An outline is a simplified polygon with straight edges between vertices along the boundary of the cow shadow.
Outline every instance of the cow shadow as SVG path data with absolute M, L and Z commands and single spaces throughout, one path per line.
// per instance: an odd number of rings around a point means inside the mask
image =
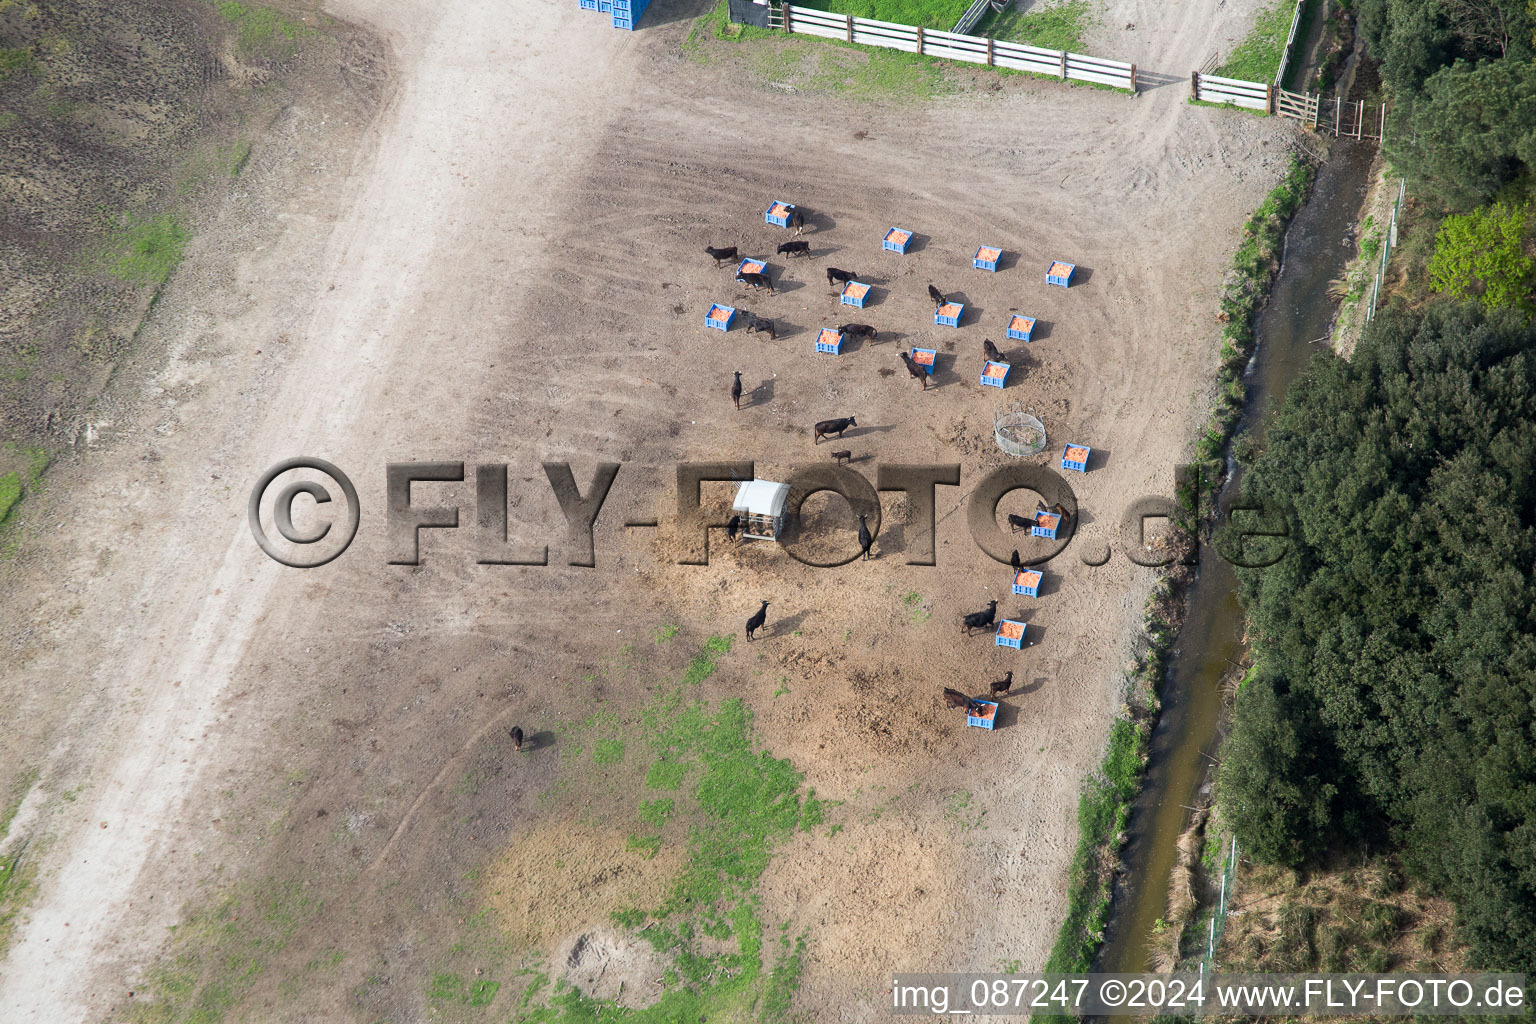
M 768 622 L 763 630 L 759 631 L 760 636 L 778 637 L 792 635 L 795 631 L 800 629 L 801 625 L 808 615 L 807 611 L 800 611 L 789 616 Z
M 774 287 L 775 293 L 785 293 L 797 291 L 807 286 L 805 282 L 792 278 L 787 278 L 782 276 L 774 280 Z
M 557 735 L 553 732 L 548 730 L 535 732 L 524 737 L 523 753 L 530 753 L 555 746 Z
M 775 381 L 770 378 L 762 381 L 748 392 L 749 401 L 746 407 L 754 407 L 770 403 L 773 399 L 775 391 Z
M 807 210 L 803 207 L 797 207 L 802 216 L 806 232 L 818 233 L 835 229 L 837 223 L 835 218 L 824 212 Z

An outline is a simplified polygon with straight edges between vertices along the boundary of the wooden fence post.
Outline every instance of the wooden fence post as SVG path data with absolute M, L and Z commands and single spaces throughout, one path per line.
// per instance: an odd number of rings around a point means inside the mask
M 1130 69 L 1130 86 L 1133 94 L 1137 93 L 1137 66 L 1133 63 Z
M 793 34 L 791 15 L 791 6 L 788 2 L 781 4 L 781 8 L 783 23 L 783 28 L 786 34 Z
M 1067 51 L 1061 51 L 1060 58 L 1060 76 L 1063 81 L 1067 79 Z
M 1199 100 L 1199 80 L 1200 76 L 1198 71 L 1191 72 L 1191 98 Z
M 924 52 L 924 30 L 922 26 L 916 26 L 917 53 L 922 56 Z
M 850 13 L 846 16 L 846 38 L 849 43 L 852 43 L 854 39 L 854 18 Z
M 987 66 L 995 66 L 994 44 L 994 40 L 990 35 L 987 39 Z
M 1266 113 L 1272 117 L 1275 113 L 1275 106 L 1276 100 L 1274 86 L 1270 84 L 1266 83 Z

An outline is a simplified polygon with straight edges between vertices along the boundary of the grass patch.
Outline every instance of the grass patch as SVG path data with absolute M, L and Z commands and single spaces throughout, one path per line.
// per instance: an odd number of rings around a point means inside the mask
M 683 844 L 687 851 L 682 866 L 657 905 L 627 908 L 613 913 L 612 922 L 647 942 L 669 960 L 660 997 L 647 1008 L 624 1012 L 611 1001 L 590 998 L 561 979 L 549 986 L 541 974 L 522 992 L 513 1019 L 530 1024 L 582 1024 L 611 1016 L 642 1024 L 699 1020 L 787 1021 L 802 969 L 805 939 L 791 940 L 782 926 L 772 940 L 765 938 L 755 888 L 778 846 L 797 832 L 823 823 L 826 806 L 803 786 L 803 777 L 790 763 L 756 747 L 750 709 L 738 698 L 713 704 L 696 696 L 689 679 L 700 663 L 714 664 L 731 647 L 731 637 L 714 637 L 683 671 L 683 680 L 649 701 L 636 720 L 594 719 L 584 724 L 594 751 L 624 735 L 633 751 L 626 768 L 651 789 L 666 788 L 674 795 L 635 801 L 636 830 L 626 843 L 633 856 L 653 858 L 664 845 Z M 428 992 L 441 1003 L 460 999 L 463 984 L 450 985 L 437 974 Z M 765 945 L 776 942 L 772 970 L 765 968 Z
M 852 99 L 920 101 L 955 92 L 954 84 L 945 73 L 946 62 L 935 58 L 815 37 L 788 35 L 772 30 L 730 23 L 725 0 L 713 9 L 696 21 L 682 49 L 687 57 L 703 65 L 719 58 L 734 61 L 768 83 L 801 91 L 837 94 Z M 717 46 L 717 41 L 739 43 L 751 40 L 758 45 L 741 49 Z
M 251 143 L 246 140 L 239 140 L 232 147 L 227 160 L 227 173 L 230 178 L 234 179 L 240 176 L 248 162 L 251 152 Z
M 901 24 L 950 31 L 969 6 L 968 0 L 807 0 L 799 6 Z
M 273 960 L 289 945 L 300 927 L 311 919 L 322 907 L 297 880 L 270 879 L 227 896 L 207 910 L 193 914 L 175 928 L 172 953 L 148 973 L 152 1001 L 135 1000 L 122 1016 L 129 1024 L 219 1024 L 228 1016 L 243 1019 L 235 1010 L 256 981 L 265 974 Z
M 1114 862 L 1131 806 L 1139 788 L 1148 730 L 1146 723 L 1123 719 L 1116 721 L 1110 733 L 1109 747 L 1097 777 L 1092 780 L 1080 799 L 1078 812 L 1079 838 L 1070 871 L 1068 910 L 1044 970 L 1048 972 L 1087 972 L 1101 943 L 1112 891 Z
M 312 34 L 313 30 L 269 7 L 230 0 L 216 0 L 214 5 L 219 15 L 233 29 L 237 51 L 242 57 L 271 59 L 291 57 L 297 53 L 302 39 Z
M 989 12 L 973 30 L 973 34 L 1050 49 L 1080 52 L 1084 50 L 1083 35 L 1094 24 L 1088 0 L 1068 0 L 1054 6 L 1023 11 L 1012 5 L 1001 14 Z
M 32 74 L 36 68 L 36 61 L 29 48 L 0 48 L 0 82 L 20 74 Z
M 1233 51 L 1224 63 L 1215 70 L 1214 75 L 1247 81 L 1265 83 L 1273 82 L 1277 74 L 1294 13 L 1294 5 L 1283 0 L 1277 0 L 1274 4 L 1260 13 L 1253 30 Z
M 22 495 L 21 475 L 17 472 L 10 472 L 0 477 L 0 525 L 4 524 L 13 508 L 20 502 Z
M 182 259 L 189 234 L 179 220 L 168 213 L 137 220 L 117 235 L 111 243 L 112 252 L 108 262 L 108 272 L 121 280 L 138 285 L 160 286 L 166 281 Z

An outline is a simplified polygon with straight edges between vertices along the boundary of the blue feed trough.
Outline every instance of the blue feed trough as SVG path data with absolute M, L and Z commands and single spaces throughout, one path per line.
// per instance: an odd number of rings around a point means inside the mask
M 736 313 L 735 308 L 716 303 L 712 305 L 706 315 L 706 328 L 713 328 L 723 331 L 728 331 Z
M 1061 468 L 1073 470 L 1086 473 L 1091 451 L 1089 446 L 1073 445 L 1068 444 L 1064 449 L 1061 459 Z
M 905 255 L 912 239 L 912 232 L 902 229 L 891 227 L 884 237 L 882 244 L 883 250 Z
M 910 357 L 913 363 L 921 366 L 930 377 L 934 373 L 937 353 L 935 349 L 913 348 Z
M 1061 286 L 1065 288 L 1070 286 L 1072 276 L 1075 270 L 1075 264 L 1058 261 L 1052 263 L 1048 269 L 1046 277 L 1047 283 Z
M 996 272 L 1002 252 L 1000 248 L 980 246 L 973 257 L 973 268 Z
M 1034 524 L 1031 529 L 1031 536 L 1055 540 L 1060 526 L 1061 517 L 1055 513 L 1045 512 L 1036 512 Z
M 1039 597 L 1039 588 L 1043 578 L 1043 572 L 1036 570 L 1019 570 L 1015 576 L 1011 588 L 1012 594 L 1033 597 Z
M 1011 317 L 1005 334 L 1009 339 L 1020 340 L 1027 342 L 1032 342 L 1032 334 L 1036 322 L 1034 318 L 1016 314 Z
M 1026 624 L 1021 621 L 1003 619 L 997 626 L 995 645 L 1017 649 L 1021 649 L 1026 630 Z
M 818 333 L 815 343 L 815 352 L 840 355 L 840 349 L 844 339 L 843 333 L 833 328 L 822 328 Z
M 781 227 L 788 227 L 790 220 L 796 208 L 794 204 L 775 201 L 765 210 L 765 222 Z
M 736 271 L 737 276 L 747 273 L 756 273 L 761 274 L 766 272 L 766 261 L 749 258 L 743 258 Z
M 850 281 L 845 283 L 841 296 L 841 304 L 863 308 L 870 294 L 871 286 L 860 282 Z
M 997 702 L 977 699 L 971 701 L 967 708 L 967 726 L 993 730 L 999 706 Z
M 935 325 L 943 326 L 958 327 L 963 316 L 964 303 L 950 302 L 936 307 L 934 318 Z
M 988 361 L 984 364 L 979 383 L 984 386 L 991 386 L 1001 389 L 1005 387 L 1007 377 L 1011 369 L 1011 364 Z

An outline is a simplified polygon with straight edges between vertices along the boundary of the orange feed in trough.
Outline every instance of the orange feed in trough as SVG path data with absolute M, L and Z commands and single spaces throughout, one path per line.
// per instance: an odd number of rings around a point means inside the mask
M 978 250 L 976 258 L 991 262 L 996 262 L 999 258 L 1001 254 L 1001 250 L 995 248 L 983 247 Z
M 953 318 L 959 316 L 963 307 L 959 304 L 955 303 L 947 303 L 936 309 L 936 315 L 939 315 Z
M 899 245 L 907 242 L 911 236 L 910 232 L 898 230 L 893 230 L 888 235 L 889 240 L 894 243 Z
M 1009 621 L 1006 620 L 1000 624 L 998 631 L 998 635 L 1011 639 L 1021 639 L 1024 634 L 1024 624 L 1019 622 Z
M 936 352 L 929 350 L 914 349 L 911 357 L 913 362 L 922 365 L 933 365 L 936 356 Z
M 856 282 L 848 282 L 844 290 L 844 294 L 856 298 L 864 298 L 868 293 L 869 289 L 869 285 Z
M 1049 273 L 1054 276 L 1064 276 L 1070 273 L 1073 268 L 1070 265 L 1059 262 L 1053 262 L 1050 269 Z
M 771 208 L 771 212 L 774 216 L 781 217 L 786 217 L 790 212 L 789 207 L 782 203 L 775 202 Z
M 1088 454 L 1088 449 L 1082 447 L 1072 446 L 1068 446 L 1064 457 L 1072 461 L 1082 462 L 1086 461 Z

